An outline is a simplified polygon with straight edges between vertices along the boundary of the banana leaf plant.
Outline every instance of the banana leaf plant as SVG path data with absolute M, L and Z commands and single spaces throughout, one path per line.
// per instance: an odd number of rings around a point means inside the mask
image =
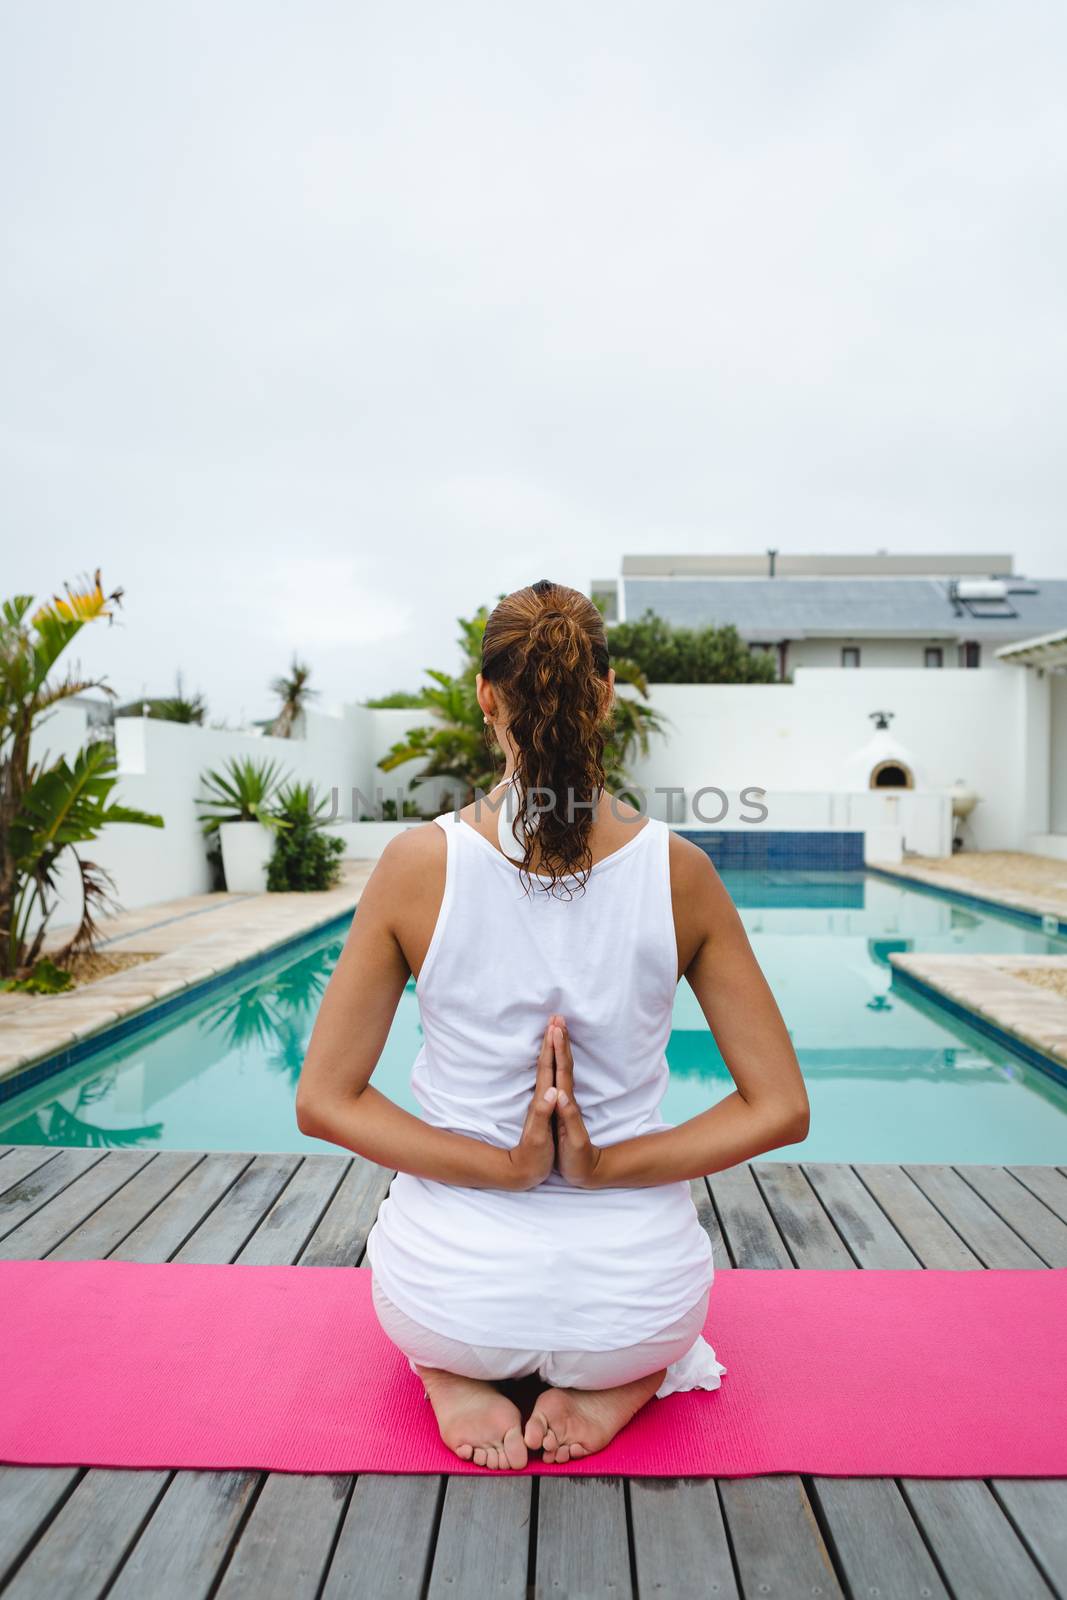
M 119 823 L 163 827 L 162 817 L 123 805 L 111 798 L 117 779 L 115 756 L 109 744 L 97 741 L 82 748 L 71 762 L 62 757 L 48 765 L 32 764 L 22 804 L 10 828 L 8 844 L 19 869 L 19 889 L 15 899 L 9 938 L 12 952 L 22 952 L 15 966 L 32 969 L 40 953 L 49 920 L 58 901 L 58 872 L 69 852 L 81 879 L 82 915 L 73 937 L 53 958 L 60 967 L 80 951 L 92 949 L 98 929 L 94 916 L 103 908 L 114 909 L 113 881 L 106 871 L 80 854 L 78 846 L 98 837 L 105 826 Z
M 114 693 L 102 679 L 81 676 L 77 669 L 57 671 L 60 659 L 86 623 L 112 618 L 123 591 L 104 594 L 99 569 L 91 578 L 34 608 L 33 595 L 19 595 L 0 603 L 0 981 L 15 982 L 30 978 L 41 951 L 49 919 L 57 902 L 57 874 L 68 853 L 78 866 L 83 892 L 82 915 L 73 937 L 57 958 L 68 959 L 76 949 L 91 948 L 96 929 L 94 915 L 107 899 L 108 876 L 77 849 L 114 821 L 161 827 L 163 818 L 119 805 L 110 798 L 117 781 L 113 755 L 107 743 L 88 744 L 74 759 L 31 759 L 32 735 L 60 702 L 94 688 L 108 695 Z

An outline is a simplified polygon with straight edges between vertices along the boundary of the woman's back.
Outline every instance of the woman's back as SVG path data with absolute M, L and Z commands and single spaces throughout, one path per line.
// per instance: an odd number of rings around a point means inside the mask
M 444 890 L 416 987 L 425 1039 L 412 1070 L 412 1087 L 426 1121 L 507 1148 L 517 1143 L 530 1101 L 539 1046 L 550 1015 L 565 1017 L 573 1052 L 575 1093 L 593 1143 L 609 1145 L 663 1126 L 659 1108 L 667 1081 L 666 1051 L 678 965 L 670 887 L 669 831 L 662 822 L 634 821 L 622 846 L 593 863 L 582 886 L 525 884 L 514 863 L 468 821 L 448 814 L 436 820 L 447 840 Z M 632 1344 L 665 1326 L 690 1307 L 711 1282 L 711 1250 L 684 1182 L 637 1190 L 577 1190 L 555 1172 L 528 1192 L 465 1189 L 399 1174 L 367 1246 L 373 1267 L 390 1299 L 417 1322 L 460 1337 L 449 1308 L 459 1306 L 469 1327 L 471 1296 L 488 1342 L 579 1349 Z
M 426 1119 L 509 1148 L 517 1142 L 532 1092 L 537 1055 L 548 1019 L 557 1012 L 566 1018 L 574 1059 L 575 1089 L 593 1143 L 611 1144 L 662 1125 L 658 1109 L 667 1083 L 666 1046 L 677 979 L 677 957 L 671 906 L 667 827 L 647 820 L 629 827 L 624 845 L 592 866 L 585 884 L 570 893 L 549 892 L 535 877 L 525 888 L 515 865 L 480 832 L 459 816 L 437 818 L 448 840 L 445 888 L 438 920 L 416 984 L 425 1041 L 413 1071 L 412 1086 Z

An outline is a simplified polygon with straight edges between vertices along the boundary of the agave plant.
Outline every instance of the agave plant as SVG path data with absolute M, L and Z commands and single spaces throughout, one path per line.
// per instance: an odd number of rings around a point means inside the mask
M 202 776 L 201 781 L 207 793 L 200 803 L 199 819 L 206 837 L 215 834 L 222 823 L 231 822 L 255 821 L 275 830 L 286 826 L 284 819 L 277 814 L 274 801 L 281 785 L 287 781 L 288 775 L 281 773 L 277 762 L 267 759 L 257 761 L 250 757 L 234 757 L 229 760 L 221 772 L 209 768 Z
M 57 662 L 86 623 L 111 616 L 121 599 L 121 589 L 105 596 L 98 571 L 79 590 L 65 584 L 65 596 L 55 596 L 32 612 L 33 596 L 20 595 L 0 605 L 0 979 L 15 982 L 31 979 L 57 899 L 60 864 L 70 855 L 78 867 L 83 895 L 82 913 L 73 937 L 55 959 L 66 960 L 78 949 L 91 948 L 95 931 L 94 913 L 108 903 L 109 875 L 79 853 L 78 846 L 98 836 L 103 827 L 115 822 L 163 827 L 163 818 L 116 803 L 111 797 L 117 781 L 114 753 L 107 742 L 89 743 L 73 758 L 31 760 L 31 742 L 34 731 L 58 703 L 92 688 L 113 694 L 104 680 L 83 678 L 75 670 L 56 676 Z

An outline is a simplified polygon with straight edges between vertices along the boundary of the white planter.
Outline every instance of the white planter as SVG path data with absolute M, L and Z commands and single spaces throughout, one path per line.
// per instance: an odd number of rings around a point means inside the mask
M 268 867 L 273 850 L 275 834 L 261 822 L 223 822 L 219 829 L 223 866 L 227 891 L 235 893 L 262 893 L 266 891 Z

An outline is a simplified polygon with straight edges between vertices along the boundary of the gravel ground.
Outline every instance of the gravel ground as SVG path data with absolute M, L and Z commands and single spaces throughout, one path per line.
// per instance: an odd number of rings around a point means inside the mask
M 1038 967 L 1019 969 L 1011 969 L 1013 976 L 1030 984 L 1055 993 L 1067 999 L 1067 966 L 1057 968 L 1049 967 Z
M 90 956 L 81 955 L 66 967 L 72 974 L 73 981 L 72 990 L 62 991 L 69 994 L 75 989 L 80 989 L 114 973 L 126 970 L 147 961 L 154 959 L 156 952 L 135 951 L 119 952 L 104 951 Z M 4 1013 L 32 1005 L 50 997 L 23 992 L 0 992 L 0 1011 Z M 54 956 L 54 951 L 46 949 L 45 955 Z
M 1067 906 L 1067 861 L 1018 852 L 963 852 L 949 858 L 909 857 L 905 864 L 920 866 L 928 871 L 941 874 L 948 880 L 961 879 L 995 888 L 1003 888 L 1045 896 Z

